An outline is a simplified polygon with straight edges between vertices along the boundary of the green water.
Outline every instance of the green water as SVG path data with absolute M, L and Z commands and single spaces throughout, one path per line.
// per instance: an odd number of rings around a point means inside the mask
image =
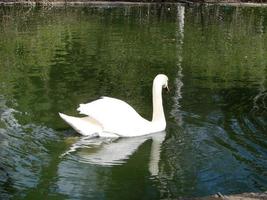
M 209 195 L 217 193 L 228 194 L 247 192 L 259 192 L 267 190 L 267 34 L 267 8 L 259 8 L 220 6 L 149 5 L 151 4 L 115 6 L 107 5 L 89 7 L 0 7 L 0 199 L 174 199 L 180 197 L 193 197 Z M 171 93 L 163 94 L 167 126 L 166 131 L 150 138 L 121 139 L 114 141 L 96 138 L 91 140 L 81 137 L 58 117 L 58 111 L 75 116 L 78 104 L 87 102 L 104 95 L 123 99 L 133 106 L 142 116 L 151 119 L 152 108 L 151 97 L 151 88 L 153 77 L 160 72 L 169 76 Z

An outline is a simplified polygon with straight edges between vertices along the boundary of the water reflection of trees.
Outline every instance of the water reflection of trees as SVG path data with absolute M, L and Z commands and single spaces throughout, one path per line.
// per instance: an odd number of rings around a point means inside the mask
M 185 30 L 187 34 L 185 40 L 186 46 L 184 50 L 184 64 L 189 71 L 193 71 L 194 81 L 201 85 L 211 87 L 230 87 L 233 85 L 244 85 L 248 81 L 259 83 L 266 78 L 265 67 L 266 69 L 266 59 L 267 52 L 263 49 L 266 46 L 265 19 L 267 15 L 266 9 L 234 7 L 219 7 L 213 6 L 211 7 L 200 7 L 188 9 L 187 18 L 191 23 Z M 196 77 L 206 78 L 202 80 Z M 200 13 L 195 15 L 193 13 Z
M 265 49 L 266 43 L 265 23 L 267 15 L 266 8 L 257 12 L 257 8 L 245 8 L 206 6 L 186 8 L 185 17 L 185 27 L 182 54 L 183 58 L 181 63 L 184 76 L 182 84 L 184 84 L 184 94 L 179 93 L 174 95 L 174 108 L 171 113 L 178 118 L 183 117 L 186 122 L 184 128 L 175 127 L 177 136 L 172 136 L 166 139 L 164 151 L 166 155 L 166 160 L 162 165 L 159 181 L 163 197 L 171 197 L 177 195 L 184 195 L 196 193 L 205 195 L 218 192 L 218 189 L 227 181 L 221 179 L 220 175 L 228 173 L 217 166 L 223 156 L 230 164 L 224 165 L 224 169 L 231 168 L 235 169 L 232 174 L 228 174 L 229 181 L 233 182 L 234 177 L 246 178 L 248 172 L 244 171 L 242 167 L 252 171 L 256 164 L 257 168 L 253 173 L 262 174 L 265 169 L 266 159 L 259 159 L 254 164 L 253 161 L 261 152 L 265 152 L 266 143 L 264 141 L 265 136 L 266 116 L 266 53 Z M 237 192 L 257 189 L 250 179 L 246 185 L 238 184 L 234 187 Z M 181 85 L 181 76 L 178 72 L 176 83 L 178 91 Z M 267 183 L 260 178 L 254 178 L 255 182 L 261 186 Z M 233 152 L 234 159 L 227 152 Z M 221 125 L 222 119 L 227 121 Z M 214 141 L 218 146 L 213 147 Z M 185 189 L 186 184 L 191 186 Z M 224 192 L 229 192 L 225 187 Z M 179 103 L 183 103 L 180 109 Z M 241 166 L 236 162 L 242 162 Z M 180 63 L 178 60 L 178 68 Z
M 11 20 L 1 23 L 1 45 L 0 70 L 1 88 L 9 104 L 22 112 L 16 117 L 23 128 L 10 133 L 18 131 L 27 136 L 29 140 L 20 138 L 21 142 L 13 142 L 18 145 L 18 153 L 11 150 L 7 156 L 12 156 L 27 164 L 21 168 L 32 175 L 24 180 L 25 173 L 22 173 L 12 181 L 4 181 L 11 186 L 21 181 L 23 183 L 28 180 L 31 184 L 24 184 L 26 188 L 18 188 L 18 192 L 26 189 L 29 196 L 34 195 L 35 191 L 28 188 L 37 188 L 41 191 L 48 191 L 51 183 L 47 179 L 52 180 L 59 161 L 56 148 L 50 146 L 48 150 L 44 150 L 42 144 L 31 146 L 37 155 L 30 158 L 37 159 L 42 158 L 47 165 L 43 167 L 43 161 L 35 166 L 36 171 L 31 172 L 28 161 L 28 157 L 23 155 L 25 146 L 44 137 L 55 139 L 54 134 L 49 135 L 50 131 L 36 125 L 28 125 L 34 123 L 44 123 L 56 127 L 57 111 L 62 110 L 73 112 L 77 104 L 100 95 L 112 95 L 126 100 L 145 116 L 150 118 L 151 106 L 151 86 L 153 78 L 157 73 L 162 72 L 169 68 L 170 75 L 175 62 L 175 45 L 172 40 L 173 30 L 167 30 L 173 25 L 169 22 L 170 14 L 166 15 L 163 11 L 158 16 L 159 9 L 152 6 L 151 10 L 146 7 L 136 7 L 126 8 L 131 16 L 128 22 L 122 14 L 126 9 L 116 8 L 113 13 L 107 8 L 71 8 L 67 11 L 57 8 L 46 11 L 22 9 L 14 10 L 5 8 L 5 15 L 9 16 Z M 39 155 L 39 147 L 46 152 Z M 52 158 L 47 154 L 53 148 Z M 7 169 L 16 175 L 20 170 L 14 171 Z M 11 135 L 9 141 L 16 140 Z M 134 17 L 139 12 L 140 18 Z M 162 27 L 156 24 L 160 23 Z
M 211 153 L 202 155 L 204 159 L 199 162 L 205 167 L 198 175 L 194 161 L 199 158 L 194 154 L 198 150 L 202 153 L 206 150 L 198 143 L 212 140 L 206 134 L 206 127 L 216 130 L 213 139 L 227 150 L 239 147 L 248 151 L 255 149 L 254 153 L 263 148 L 254 149 L 254 145 L 249 146 L 244 139 L 249 138 L 259 146 L 267 146 L 262 140 L 266 124 L 262 119 L 262 113 L 266 108 L 266 25 L 267 13 L 265 8 L 244 8 L 207 6 L 180 8 L 147 5 L 139 7 L 112 8 L 67 8 L 67 10 L 56 8 L 49 10 L 39 10 L 0 8 L 6 16 L 1 18 L 0 43 L 0 87 L 10 104 L 27 113 L 20 118 L 23 123 L 34 122 L 42 122 L 58 128 L 63 125 L 55 122 L 57 118 L 56 114 L 60 109 L 73 114 L 78 103 L 87 101 L 100 95 L 112 95 L 126 100 L 145 116 L 150 119 L 151 107 L 151 83 L 155 74 L 167 71 L 172 83 L 176 83 L 174 97 L 167 107 L 167 111 L 172 110 L 174 119 L 170 119 L 168 126 L 172 135 L 168 135 L 163 148 L 163 159 L 160 164 L 158 180 L 154 180 L 163 197 L 177 197 L 177 194 L 192 194 L 196 189 L 199 177 L 209 175 L 205 170 L 213 171 L 209 167 L 213 167 L 214 176 L 220 174 L 218 165 L 212 166 L 221 154 L 215 151 L 214 161 L 209 166 L 205 165 L 213 155 L 214 148 L 210 144 Z M 202 124 L 201 117 L 206 116 L 219 121 L 228 112 L 227 118 L 237 119 L 237 124 L 244 124 L 244 120 L 257 126 L 256 129 L 261 135 L 256 137 L 248 131 L 242 139 L 236 138 L 239 129 L 226 126 L 222 128 L 232 131 L 231 139 L 236 142 L 235 146 L 221 139 L 221 135 L 225 134 L 220 127 Z M 180 119 L 181 109 L 185 118 L 196 122 L 186 130 L 177 126 L 176 122 Z M 248 119 L 238 117 L 240 113 L 248 112 L 253 108 L 259 118 L 249 115 Z M 48 187 L 44 169 L 39 184 L 34 181 L 33 185 Z M 52 180 L 59 160 L 54 158 L 50 175 Z M 117 180 L 116 186 L 120 184 L 120 170 L 115 169 L 112 173 Z M 138 176 L 143 181 L 142 186 L 146 185 L 143 179 L 148 173 L 143 167 Z M 236 154 L 238 161 L 252 164 L 245 158 Z M 201 186 L 203 191 L 210 192 L 208 183 Z M 84 185 L 79 189 L 87 191 L 89 185 Z M 217 188 L 225 184 L 220 178 Z M 244 132 L 250 127 L 242 126 L 240 130 Z M 216 103 L 224 103 L 229 103 L 219 108 Z M 260 159 L 258 170 L 264 169 Z M 132 170 L 130 163 L 124 173 Z M 29 159 L 18 154 L 19 160 Z M 15 181 L 11 179 L 6 185 L 12 185 Z M 36 139 L 37 127 L 32 137 Z M 202 103 L 193 104 L 198 98 Z M 36 145 L 32 151 L 39 151 Z M 25 140 L 19 148 L 27 144 Z M 228 155 L 229 163 L 233 157 Z M 183 27 L 182 18 L 187 26 Z M 41 158 L 49 156 L 45 153 Z M 89 172 L 86 165 L 84 171 Z M 181 96 L 182 85 L 184 94 Z M 197 138 L 193 133 L 202 138 Z M 178 18 L 174 17 L 178 13 Z M 35 173 L 32 177 L 37 177 Z
M 142 106 L 151 104 L 151 84 L 154 76 L 166 68 L 172 69 L 175 58 L 171 43 L 172 31 L 168 32 L 170 14 L 161 11 L 165 7 L 149 6 L 135 6 L 123 8 L 108 8 L 71 8 L 67 10 L 56 8 L 49 10 L 34 10 L 28 13 L 27 9 L 21 9 L 17 12 L 11 9 L 2 8 L 13 20 L 7 23 L 13 26 L 4 25 L 1 39 L 6 37 L 8 41 L 2 41 L 2 53 L 1 68 L 1 78 L 5 83 L 4 92 L 11 95 L 16 94 L 16 98 L 19 102 L 20 110 L 29 112 L 31 110 L 43 120 L 49 120 L 50 113 L 70 108 L 69 112 L 74 112 L 75 106 L 82 101 L 88 101 L 88 98 L 94 98 L 100 95 L 112 95 L 126 100 L 135 107 L 146 117 L 151 118 L 147 114 L 151 107 Z M 147 79 L 146 71 L 151 71 L 150 79 Z M 155 24 L 158 20 L 165 29 Z M 144 87 L 135 87 L 141 83 Z M 136 102 L 145 102 L 140 105 Z M 159 12 L 161 17 L 156 17 Z M 25 17 L 19 19 L 21 15 Z M 11 71 L 6 71 L 7 67 Z M 72 104 L 73 108 L 68 107 Z

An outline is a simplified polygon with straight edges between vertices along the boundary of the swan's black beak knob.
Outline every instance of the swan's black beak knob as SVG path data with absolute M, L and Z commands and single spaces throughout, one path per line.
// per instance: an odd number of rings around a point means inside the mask
M 164 88 L 166 92 L 170 92 L 170 90 L 168 86 L 168 85 Z

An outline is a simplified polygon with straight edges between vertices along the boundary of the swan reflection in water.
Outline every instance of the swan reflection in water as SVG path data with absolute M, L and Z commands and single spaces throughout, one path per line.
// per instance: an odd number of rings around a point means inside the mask
M 137 151 L 140 146 L 146 141 L 151 139 L 152 141 L 150 157 L 149 165 L 149 169 L 150 173 L 154 176 L 158 175 L 159 170 L 159 166 L 161 146 L 165 138 L 166 132 L 164 131 L 162 132 L 154 133 L 149 135 L 129 138 L 120 138 L 116 139 L 112 138 L 101 138 L 97 137 L 95 138 L 89 137 L 91 138 L 83 137 L 81 138 L 73 144 L 71 146 L 69 150 L 61 155 L 64 156 L 76 152 L 75 157 L 80 162 L 99 165 L 104 166 L 108 166 L 121 165 L 127 162 L 127 161 L 133 153 Z

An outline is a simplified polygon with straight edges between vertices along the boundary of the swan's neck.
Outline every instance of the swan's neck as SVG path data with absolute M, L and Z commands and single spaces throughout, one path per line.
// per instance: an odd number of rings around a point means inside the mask
M 161 123 L 166 124 L 164 112 L 163 108 L 162 95 L 162 85 L 158 84 L 154 82 L 153 85 L 153 95 L 153 113 L 152 122 L 163 122 Z

